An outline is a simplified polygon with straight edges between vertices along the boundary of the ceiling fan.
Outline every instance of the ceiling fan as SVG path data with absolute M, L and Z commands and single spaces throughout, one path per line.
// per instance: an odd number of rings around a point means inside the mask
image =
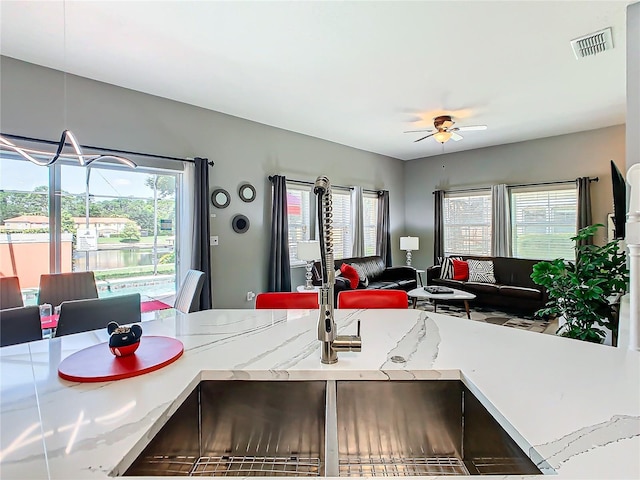
M 437 141 L 444 144 L 446 142 L 450 139 L 457 141 L 461 140 L 464 138 L 456 132 L 467 131 L 471 131 L 486 130 L 488 126 L 484 125 L 454 127 L 455 123 L 450 115 L 443 115 L 434 118 L 434 125 L 435 129 L 429 129 L 406 131 L 403 133 L 434 132 L 414 141 L 414 143 L 421 141 L 432 136 Z

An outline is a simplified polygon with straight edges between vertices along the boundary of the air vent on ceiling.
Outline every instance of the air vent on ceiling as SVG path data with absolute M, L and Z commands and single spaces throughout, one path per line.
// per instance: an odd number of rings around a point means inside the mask
M 612 33 L 611 28 L 609 27 L 600 31 L 575 39 L 570 42 L 574 53 L 577 59 L 579 59 L 597 54 L 613 48 Z

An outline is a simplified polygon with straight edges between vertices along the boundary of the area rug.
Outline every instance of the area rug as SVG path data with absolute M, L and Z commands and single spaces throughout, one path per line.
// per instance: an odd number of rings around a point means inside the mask
M 532 316 L 524 315 L 520 313 L 508 312 L 480 306 L 473 306 L 470 310 L 471 320 L 488 323 L 540 333 L 549 333 L 554 334 L 555 330 L 551 322 L 539 319 L 536 319 Z M 438 303 L 437 313 L 463 318 L 467 318 L 466 312 L 463 306 L 443 304 Z M 428 311 L 433 312 L 433 305 L 427 300 L 418 300 L 416 308 Z

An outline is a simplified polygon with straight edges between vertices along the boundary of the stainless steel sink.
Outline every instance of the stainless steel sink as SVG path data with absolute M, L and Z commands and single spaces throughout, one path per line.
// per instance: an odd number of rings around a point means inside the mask
M 124 474 L 135 476 L 188 476 L 318 476 L 322 474 L 324 451 L 325 382 L 262 381 L 204 381 L 197 387 Z
M 459 381 L 337 381 L 337 416 L 339 471 L 340 476 L 409 476 L 432 475 L 533 474 L 541 473 L 470 391 Z
M 537 474 L 541 473 L 465 385 L 459 381 L 230 381 L 202 381 L 127 470 L 124 476 L 354 476 L 413 476 L 436 475 Z

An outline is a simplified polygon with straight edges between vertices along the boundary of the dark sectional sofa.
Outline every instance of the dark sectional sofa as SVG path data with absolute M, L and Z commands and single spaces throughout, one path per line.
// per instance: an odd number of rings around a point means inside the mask
M 367 286 L 361 281 L 358 288 L 379 289 L 399 289 L 407 291 L 416 288 L 417 284 L 416 277 L 416 270 L 412 267 L 406 266 L 390 267 L 386 267 L 383 259 L 379 256 L 368 256 L 366 257 L 357 257 L 334 260 L 334 271 L 339 269 L 343 263 L 355 266 L 366 275 L 368 282 Z M 320 262 L 315 262 L 312 271 L 312 280 L 314 285 L 318 286 L 322 285 L 321 266 Z M 335 294 L 340 291 L 350 289 L 350 285 L 347 280 L 338 276 L 334 288 Z
M 443 285 L 476 294 L 475 304 L 497 307 L 502 307 L 531 314 L 544 306 L 548 299 L 547 293 L 545 288 L 534 283 L 530 276 L 533 270 L 533 266 L 541 260 L 534 260 L 505 257 L 494 257 L 462 256 L 463 260 L 471 259 L 484 260 L 493 260 L 496 284 L 453 280 L 440 278 L 440 265 L 429 267 L 426 272 L 427 285 Z

